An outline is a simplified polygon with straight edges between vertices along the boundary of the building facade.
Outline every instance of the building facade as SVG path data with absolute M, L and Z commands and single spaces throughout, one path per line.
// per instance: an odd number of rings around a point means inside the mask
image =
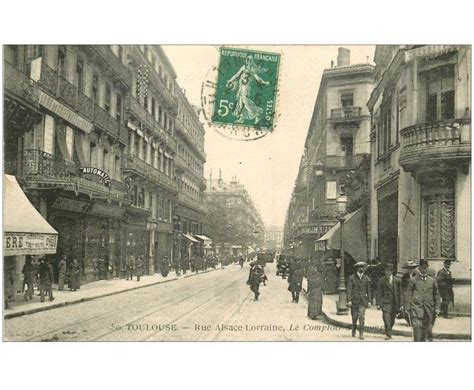
M 176 129 L 177 149 L 175 175 L 179 190 L 173 218 L 175 239 L 174 244 L 173 259 L 175 263 L 180 263 L 182 258 L 188 258 L 193 255 L 202 255 L 204 251 L 202 239 L 207 210 L 204 201 L 204 193 L 206 186 L 206 182 L 204 178 L 204 164 L 206 160 L 206 155 L 204 151 L 204 145 L 205 131 L 198 118 L 199 113 L 198 109 L 189 103 L 183 90 L 179 89 L 177 93 L 178 103 L 178 114 L 176 120 Z
M 321 246 L 316 242 L 339 221 L 338 199 L 341 194 L 353 193 L 348 212 L 363 207 L 360 184 L 368 186 L 368 181 L 363 178 L 368 176 L 368 170 L 363 167 L 367 165 L 370 149 L 369 137 L 370 133 L 370 116 L 366 103 L 372 91 L 374 67 L 369 64 L 350 64 L 350 50 L 340 47 L 336 65 L 324 70 L 317 96 L 305 143 L 305 150 L 300 162 L 298 174 L 292 194 L 286 218 L 284 230 L 284 243 L 286 248 L 291 248 L 295 255 L 305 258 L 321 255 Z M 330 248 L 323 247 L 325 253 Z M 359 185 L 353 185 L 358 179 Z
M 273 226 L 268 226 L 265 231 L 265 248 L 268 249 L 277 250 L 281 250 L 283 247 L 283 228 L 280 226 L 275 226 L 271 225 Z
M 208 215 L 207 225 L 204 230 L 206 235 L 212 238 L 213 242 L 213 247 L 216 254 L 227 255 L 234 255 L 246 254 L 262 248 L 264 244 L 265 228 L 260 215 L 246 189 L 235 177 L 228 183 L 223 180 L 219 171 L 219 179 L 212 179 L 212 172 L 207 183 L 206 194 L 206 200 Z
M 16 176 L 28 198 L 59 234 L 57 255 L 55 259 L 64 254 L 70 259 L 77 258 L 81 264 L 83 282 L 116 276 L 128 259 L 141 257 L 148 273 L 156 272 L 163 257 L 173 258 L 173 218 L 181 187 L 176 163 L 177 153 L 176 123 L 180 106 L 175 72 L 161 47 L 153 45 L 132 46 L 128 45 L 64 45 L 10 45 L 5 47 L 4 66 L 5 109 L 4 158 L 5 173 Z M 204 132 L 195 135 L 195 142 L 202 145 Z
M 372 257 L 379 257 L 381 261 L 397 263 L 399 271 L 408 260 L 423 258 L 428 259 L 435 270 L 442 267 L 442 260 L 453 260 L 452 273 L 459 283 L 470 283 L 471 251 L 470 209 L 471 189 L 471 97 L 470 93 L 471 67 L 471 48 L 467 46 L 446 45 L 436 46 L 390 46 L 377 46 L 375 54 L 376 70 L 376 86 L 368 102 L 372 118 L 371 141 L 371 173 L 372 177 L 371 200 L 371 239 L 370 252 Z

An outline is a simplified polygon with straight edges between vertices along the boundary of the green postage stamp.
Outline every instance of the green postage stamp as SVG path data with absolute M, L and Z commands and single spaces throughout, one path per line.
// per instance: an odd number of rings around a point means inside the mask
M 255 128 L 271 132 L 274 126 L 277 90 L 280 61 L 280 54 L 221 47 L 220 55 L 214 105 L 212 115 L 212 122 L 221 124 Z

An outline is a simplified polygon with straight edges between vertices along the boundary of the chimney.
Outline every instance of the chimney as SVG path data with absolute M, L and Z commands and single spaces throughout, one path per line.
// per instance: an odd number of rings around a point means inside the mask
M 341 47 L 338 49 L 337 66 L 346 66 L 350 65 L 350 50 L 346 48 Z

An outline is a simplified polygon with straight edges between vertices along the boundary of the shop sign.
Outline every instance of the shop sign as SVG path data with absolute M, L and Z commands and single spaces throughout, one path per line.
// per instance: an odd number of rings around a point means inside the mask
M 56 253 L 57 243 L 57 235 L 53 234 L 29 233 L 4 233 L 4 242 L 3 247 L 5 256 L 25 255 L 29 255 L 52 254 Z
M 110 186 L 111 182 L 110 176 L 104 171 L 100 169 L 91 167 L 85 167 L 80 169 L 81 174 L 86 174 L 95 175 L 101 178 L 106 186 Z

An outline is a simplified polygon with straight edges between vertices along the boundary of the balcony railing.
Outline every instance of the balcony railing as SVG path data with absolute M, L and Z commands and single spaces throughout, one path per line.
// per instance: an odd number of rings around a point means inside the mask
M 147 63 L 150 70 L 148 74 L 150 82 L 154 85 L 156 90 L 160 93 L 162 97 L 166 102 L 169 107 L 174 110 L 177 110 L 178 102 L 176 97 L 168 87 L 163 80 L 152 67 L 152 66 L 141 50 L 138 45 L 132 45 L 131 48 L 132 52 L 134 55 Z
M 183 192 L 179 192 L 178 195 L 178 201 L 184 205 L 196 210 L 202 213 L 206 213 L 206 208 L 202 205 L 202 201 L 201 201 L 190 196 Z
M 38 84 L 44 89 L 74 110 L 106 131 L 119 138 L 122 142 L 126 143 L 128 135 L 125 125 L 119 121 L 108 112 L 83 93 L 78 91 L 77 87 L 58 75 L 58 73 L 42 62 L 41 69 L 41 76 Z
M 137 156 L 128 154 L 125 159 L 125 170 L 133 171 L 139 175 L 152 181 L 157 184 L 174 192 L 177 192 L 177 185 L 174 180 L 163 173 L 158 169 L 138 158 Z
M 405 169 L 411 171 L 419 165 L 435 160 L 453 160 L 466 159 L 470 158 L 471 150 L 471 141 L 470 137 L 471 127 L 471 118 L 464 118 L 462 119 L 453 119 L 415 125 L 401 130 L 401 148 L 399 162 Z
M 10 92 L 21 98 L 27 99 L 29 102 L 36 103 L 38 99 L 38 89 L 36 83 L 32 80 L 24 73 L 10 64 L 4 60 L 4 86 L 5 90 Z
M 343 107 L 345 108 L 340 108 L 332 109 L 331 112 L 331 120 L 336 121 L 350 121 L 357 120 L 360 118 L 361 114 L 361 107 Z
M 125 196 L 125 189 L 123 183 L 112 179 L 109 187 L 99 181 L 94 181 L 81 177 L 79 168 L 72 162 L 67 161 L 62 158 L 37 149 L 26 149 L 24 159 L 24 176 L 27 182 L 38 181 L 42 183 L 69 190 L 79 190 L 83 189 L 87 192 L 92 192 L 97 196 L 111 196 L 120 200 L 123 200 Z
M 204 158 L 206 157 L 204 149 L 202 145 L 195 140 L 192 136 L 187 130 L 185 126 L 179 118 L 178 116 L 175 121 L 176 129 L 182 133 L 185 137 L 187 139 L 188 143 L 192 145 L 197 152 Z
M 155 134 L 174 152 L 176 152 L 176 141 L 167 131 L 163 129 L 161 125 L 139 102 L 135 97 L 129 96 L 127 100 L 127 109 L 131 111 L 135 117 L 145 124 L 145 126 L 154 131 Z
M 112 51 L 109 46 L 105 45 L 94 45 L 90 46 L 95 53 L 98 54 L 126 85 L 131 86 L 131 74 L 127 67 L 126 67 Z

